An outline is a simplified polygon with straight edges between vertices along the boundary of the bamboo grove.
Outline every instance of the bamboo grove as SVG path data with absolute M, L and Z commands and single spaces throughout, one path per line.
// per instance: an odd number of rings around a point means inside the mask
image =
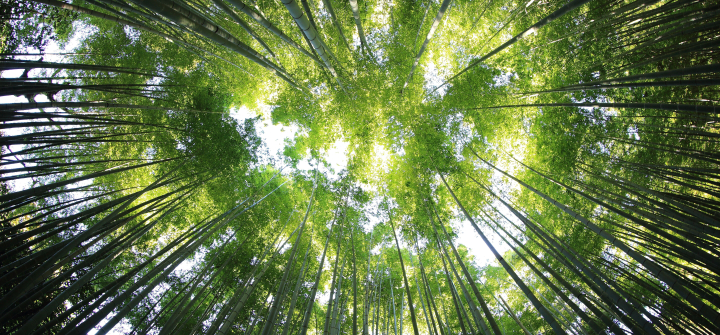
M 720 330 L 720 123 L 719 91 L 720 2 L 688 0 L 158 0 L 4 0 L 2 8 L 0 204 L 0 334 L 382 334 L 525 334 L 719 334 Z M 271 124 L 298 128 L 280 153 L 270 153 L 263 133 Z M 334 157 L 330 149 L 340 141 L 348 146 L 343 157 Z M 237 118 L 239 109 L 251 111 L 257 117 Z M 332 168 L 338 159 L 347 161 L 340 172 Z M 60 52 L 47 51 L 48 42 L 60 45 Z

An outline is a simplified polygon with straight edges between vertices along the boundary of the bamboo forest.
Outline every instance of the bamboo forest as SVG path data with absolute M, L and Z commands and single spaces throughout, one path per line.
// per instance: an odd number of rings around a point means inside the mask
M 720 335 L 720 110 L 720 0 L 0 0 L 0 334 L 417 335 L 663 334 Z

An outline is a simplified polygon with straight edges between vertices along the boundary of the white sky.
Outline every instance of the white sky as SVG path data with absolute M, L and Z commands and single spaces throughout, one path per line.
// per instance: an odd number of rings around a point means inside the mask
M 273 124 L 269 118 L 269 106 L 260 106 L 262 120 L 256 123 L 256 129 L 269 156 L 260 155 L 262 164 L 273 163 L 277 167 L 282 167 L 284 147 L 292 142 L 295 137 L 303 131 L 296 125 Z M 474 257 L 475 262 L 479 267 L 494 262 L 494 257 L 467 220 L 451 220 L 451 224 L 458 233 L 457 244 L 466 246 L 470 255 Z M 321 171 L 331 178 L 337 178 L 338 173 L 347 167 L 349 150 L 349 143 L 340 138 L 330 148 L 322 153 L 325 160 L 329 165 L 329 169 L 321 167 Z M 442 84 L 444 80 L 440 75 L 440 71 L 434 62 L 430 62 L 425 70 L 425 87 L 428 91 Z M 376 165 L 379 171 L 387 172 L 389 168 L 388 163 L 391 151 L 377 144 L 374 149 L 377 161 Z M 244 106 L 231 111 L 230 115 L 240 122 L 248 118 L 259 116 L 255 112 Z M 486 235 L 490 238 L 494 245 L 501 254 L 509 249 L 500 239 L 495 237 L 489 228 L 484 228 L 482 223 L 478 222 Z M 109 333 L 114 334 L 123 334 L 130 330 L 126 322 L 121 322 Z M 365 227 L 367 231 L 385 218 L 368 214 L 369 222 Z M 25 98 L 6 96 L 0 98 L 0 103 L 28 102 Z M 313 169 L 307 157 L 298 164 L 298 169 L 309 171 Z M 52 42 L 46 50 L 49 53 L 65 52 Z M 18 77 L 23 71 L 18 71 L 6 71 L 2 73 L 2 77 Z M 13 189 L 22 189 L 27 187 L 27 182 L 22 180 L 13 185 Z M 48 55 L 43 58 L 47 61 L 63 61 L 61 56 Z M 361 188 L 376 194 L 375 186 L 360 184 Z M 71 50 L 80 43 L 77 39 L 73 39 L 65 50 Z M 318 292 L 318 300 L 327 301 L 327 293 Z M 192 262 L 179 266 L 179 271 L 185 271 Z M 367 208 L 377 208 L 378 198 Z M 21 131 L 12 129 L 5 134 L 12 135 Z M 36 96 L 37 101 L 46 101 L 45 96 Z M 446 88 L 439 90 L 439 94 L 444 95 Z M 511 217 L 510 213 L 504 213 L 507 217 Z M 93 329 L 90 334 L 96 333 Z M 354 36 L 353 41 L 358 38 Z
M 282 153 L 286 143 L 290 143 L 297 134 L 299 130 L 297 126 L 293 125 L 274 124 L 264 116 L 262 120 L 256 124 L 257 131 L 270 156 L 269 161 L 282 162 Z M 464 245 L 478 266 L 484 266 L 495 261 L 495 257 L 474 229 L 467 220 L 452 220 L 451 223 L 458 233 L 456 243 Z M 337 140 L 331 149 L 324 153 L 324 158 L 330 165 L 334 173 L 325 170 L 330 176 L 337 177 L 337 173 L 348 166 L 348 142 Z M 493 234 L 491 229 L 484 227 L 483 223 L 478 221 L 479 226 L 501 254 L 509 250 L 508 246 Z M 377 167 L 386 172 L 389 167 L 387 161 L 391 152 L 380 145 L 376 145 L 375 151 L 379 161 Z M 241 122 L 246 118 L 257 117 L 256 113 L 243 106 L 231 112 L 231 116 Z M 364 228 L 368 230 L 384 219 L 366 212 L 369 221 Z M 312 169 L 307 159 L 303 159 L 298 165 L 299 169 L 308 171 Z M 361 189 L 375 193 L 375 186 L 362 184 Z M 368 208 L 376 208 L 381 198 L 376 197 Z M 509 218 L 513 217 L 509 212 L 502 212 Z M 494 176 L 494 179 L 499 180 L 499 176 Z M 322 299 L 323 295 L 319 294 L 318 298 Z M 435 78 L 434 83 L 438 82 Z
M 258 136 L 262 139 L 264 149 L 267 149 L 268 157 L 261 157 L 261 164 L 275 162 L 277 165 L 283 162 L 283 152 L 286 144 L 290 144 L 300 131 L 299 127 L 295 125 L 272 124 L 272 122 L 269 118 L 269 106 L 261 106 L 262 112 L 260 121 L 256 123 L 256 128 Z M 321 153 L 326 162 L 330 165 L 330 170 L 323 168 L 320 170 L 331 178 L 337 178 L 339 172 L 347 167 L 348 159 L 348 151 L 349 143 L 340 138 L 327 150 L 322 150 Z M 230 116 L 241 122 L 248 118 L 258 117 L 257 112 L 250 110 L 245 105 L 231 111 Z M 309 159 L 305 158 L 299 162 L 297 168 L 308 172 L 314 168 Z
M 270 156 L 267 161 L 282 162 L 282 153 L 286 144 L 290 143 L 299 132 L 299 128 L 294 125 L 273 124 L 267 117 L 268 113 L 263 112 L 263 118 L 256 125 L 257 132 Z M 478 266 L 484 266 L 491 263 L 495 263 L 495 257 L 474 229 L 467 220 L 452 220 L 451 224 L 458 234 L 456 245 L 464 245 Z M 346 167 L 348 162 L 348 142 L 338 140 L 331 148 L 325 152 L 323 157 L 330 165 L 333 171 L 323 171 L 337 178 L 337 173 Z M 478 221 L 480 227 L 493 244 L 496 249 L 502 254 L 509 249 L 491 230 Z M 387 172 L 388 166 L 387 161 L 392 152 L 377 144 L 375 150 L 378 160 L 378 168 Z M 243 106 L 231 112 L 231 116 L 240 122 L 248 118 L 256 117 L 257 113 Z M 369 221 L 363 228 L 368 231 L 385 218 L 366 213 Z M 308 171 L 312 169 L 307 159 L 303 159 L 298 165 L 299 169 Z M 376 196 L 366 208 L 370 209 L 377 208 L 382 198 Z M 316 298 L 322 303 L 327 302 L 328 292 L 319 291 Z M 372 193 L 376 191 L 375 186 L 362 184 L 361 188 Z M 405 243 L 401 243 L 403 248 L 409 247 Z M 511 217 L 510 213 L 504 213 L 507 217 Z M 328 267 L 328 260 L 326 259 L 326 267 Z
M 264 113 L 263 119 L 257 123 L 257 131 L 269 155 L 268 157 L 261 157 L 262 163 L 279 162 L 283 161 L 282 153 L 286 144 L 290 143 L 299 132 L 299 128 L 294 125 L 273 124 Z M 481 266 L 487 264 L 495 258 L 468 222 L 452 222 L 454 226 L 459 228 L 459 232 L 457 242 L 466 246 L 470 254 L 475 257 L 477 264 Z M 348 149 L 349 143 L 341 139 L 334 143 L 330 149 L 324 152 L 324 158 L 329 165 L 331 170 L 322 169 L 331 177 L 337 177 L 337 173 L 346 168 L 348 161 Z M 391 152 L 380 145 L 376 145 L 375 150 L 379 159 L 378 167 L 386 172 L 388 168 L 387 160 Z M 244 106 L 231 111 L 231 116 L 241 122 L 248 118 L 257 117 L 256 113 Z M 0 97 L 0 103 L 28 102 L 25 98 L 10 96 Z M 434 86 L 440 83 L 435 71 L 426 71 L 427 81 Z M 312 170 L 309 160 L 304 158 L 298 165 L 298 169 L 308 171 Z M 22 74 L 22 69 L 17 71 L 6 71 L 2 73 L 2 77 L 16 77 Z M 14 184 L 12 189 L 22 189 L 27 187 L 28 180 L 21 180 Z M 365 229 L 369 229 L 379 222 L 380 218 L 369 214 L 370 222 Z M 494 243 L 501 253 L 509 249 L 498 239 Z M 362 188 L 367 191 L 374 191 L 374 187 L 362 184 Z M 57 46 L 51 46 L 47 52 L 58 52 Z M 10 129 L 7 134 L 12 135 L 20 130 Z M 37 101 L 45 101 L 45 96 L 36 96 Z M 58 61 L 62 59 L 52 59 L 46 56 L 46 60 Z M 490 231 L 484 232 L 490 236 Z

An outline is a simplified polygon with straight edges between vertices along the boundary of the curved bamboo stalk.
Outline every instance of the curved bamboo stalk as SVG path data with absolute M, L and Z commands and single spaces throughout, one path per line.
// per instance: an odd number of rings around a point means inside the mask
M 331 73 L 340 87 L 344 89 L 341 81 L 333 66 L 327 57 L 331 52 L 325 48 L 323 43 L 319 34 L 311 24 L 306 16 L 295 0 L 281 0 L 293 18 L 312 45 L 316 52 L 323 61 L 325 65 Z
M 475 281 L 462 260 L 445 228 L 433 203 L 431 201 L 432 213 L 428 212 L 433 228 L 436 232 L 435 223 L 433 219 L 433 212 L 438 220 L 438 224 L 442 229 L 460 266 L 465 276 L 481 306 L 487 320 L 496 335 L 500 335 L 501 333 L 499 328 L 483 297 L 477 287 Z M 486 333 L 490 333 L 484 322 L 480 322 L 481 327 Z M 446 256 L 450 259 L 449 255 Z
M 497 251 L 477 225 L 474 220 L 465 209 L 464 207 L 457 198 L 445 180 L 444 176 L 440 175 L 441 179 L 457 204 L 468 220 L 478 233 L 496 258 L 501 264 L 532 303 L 545 320 L 551 325 L 556 334 L 565 334 L 565 331 L 560 326 L 554 318 L 529 289 L 505 260 Z
M 412 326 L 413 324 L 413 330 L 415 335 L 419 335 L 418 327 L 416 319 L 414 307 L 409 283 L 408 284 L 407 276 L 404 265 L 401 251 L 399 246 L 399 242 L 396 234 L 394 224 L 391 217 L 390 219 L 391 227 L 393 231 L 393 234 L 400 261 L 400 265 L 402 270 L 405 288 L 408 300 L 408 304 L 411 316 Z
M 412 66 L 408 76 L 400 92 L 401 92 L 401 95 L 409 83 L 412 79 L 414 72 L 416 68 L 419 63 L 420 59 L 426 48 L 432 38 L 444 15 L 452 0 L 443 0 L 438 12 L 432 24 L 427 36 L 422 45 L 415 58 Z
M 252 18 L 257 22 L 287 43 L 291 46 L 299 51 L 314 61 L 322 67 L 323 63 L 316 57 L 298 44 L 283 32 L 270 22 L 261 15 L 252 10 L 252 9 L 240 0 L 225 0 L 237 9 L 241 11 Z
M 479 59 L 471 63 L 465 68 L 452 77 L 446 80 L 445 82 L 430 93 L 431 94 L 449 83 L 469 70 L 495 55 L 515 43 L 535 33 L 544 26 L 558 18 L 566 14 L 591 1 L 592 0 L 573 0 L 536 23 L 532 26 L 517 35 Z

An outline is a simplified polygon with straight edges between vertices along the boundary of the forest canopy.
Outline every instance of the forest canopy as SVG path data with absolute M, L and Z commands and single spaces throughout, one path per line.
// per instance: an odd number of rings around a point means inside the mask
M 0 326 L 2 334 L 282 334 L 363 335 L 704 334 L 720 334 L 720 115 L 720 63 L 715 62 L 720 44 L 720 2 L 693 0 L 0 0 Z

